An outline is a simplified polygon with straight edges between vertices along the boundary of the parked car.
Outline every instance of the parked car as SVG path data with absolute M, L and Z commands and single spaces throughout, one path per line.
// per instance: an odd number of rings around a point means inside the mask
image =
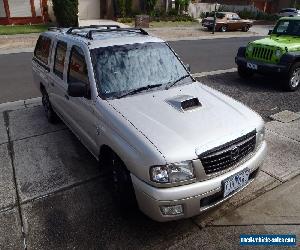
M 223 32 L 237 30 L 241 30 L 247 32 L 253 24 L 254 23 L 250 20 L 241 19 L 238 15 L 238 14 L 230 12 L 217 12 L 216 15 L 216 19 L 215 30 Z M 206 27 L 209 31 L 213 29 L 214 21 L 214 12 L 211 13 L 209 13 L 207 17 L 202 20 L 202 26 Z
M 284 17 L 278 21 L 274 29 L 270 31 L 268 37 L 251 42 L 246 46 L 239 48 L 236 58 L 236 63 L 238 66 L 238 72 L 241 77 L 246 78 L 251 77 L 254 73 L 278 75 L 284 78 L 284 87 L 289 91 L 294 91 L 299 88 L 300 80 L 300 17 Z
M 228 199 L 253 181 L 266 154 L 266 143 L 264 137 L 264 122 L 260 116 L 239 102 L 196 81 L 179 58 L 166 42 L 158 38 L 150 36 L 142 29 L 122 29 L 116 26 L 101 26 L 64 29 L 55 29 L 42 33 L 37 42 L 32 63 L 35 84 L 41 91 L 44 109 L 49 122 L 54 122 L 58 115 L 102 165 L 110 170 L 112 183 L 112 194 L 122 211 L 131 211 L 137 205 L 147 215 L 156 221 L 167 221 L 194 216 Z
M 283 17 L 289 17 L 300 16 L 300 10 L 298 10 L 295 8 L 284 8 L 286 9 L 281 9 L 283 10 L 279 11 L 278 16 Z

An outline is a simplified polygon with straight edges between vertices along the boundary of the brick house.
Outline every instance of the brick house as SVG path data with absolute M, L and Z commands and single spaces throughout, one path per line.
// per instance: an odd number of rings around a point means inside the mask
M 47 5 L 47 0 L 0 0 L 0 24 L 25 24 L 32 23 L 32 24 L 45 22 L 48 20 Z
M 276 13 L 282 9 L 283 8 L 285 8 L 293 6 L 295 2 L 295 0 L 203 0 L 200 2 L 214 3 L 216 2 L 220 4 L 233 5 L 254 5 L 254 6 L 262 11 L 269 13 Z

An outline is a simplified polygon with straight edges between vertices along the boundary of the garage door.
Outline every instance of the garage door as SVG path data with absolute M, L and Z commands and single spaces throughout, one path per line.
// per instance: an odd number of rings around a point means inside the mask
M 100 19 L 100 0 L 79 0 L 79 19 L 83 20 L 86 19 Z
M 10 15 L 12 17 L 30 17 L 32 16 L 31 9 L 30 1 L 28 0 L 8 0 L 9 5 Z

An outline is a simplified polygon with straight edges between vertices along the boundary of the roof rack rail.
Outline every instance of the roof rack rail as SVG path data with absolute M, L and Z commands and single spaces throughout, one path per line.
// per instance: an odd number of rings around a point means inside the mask
M 139 28 L 122 28 L 118 27 L 120 28 L 110 29 L 93 29 L 89 31 L 88 32 L 85 37 L 91 40 L 93 40 L 93 33 L 97 33 L 112 32 L 125 32 L 123 31 L 130 32 L 141 33 L 143 35 L 149 35 L 148 32 L 143 29 Z
M 56 31 L 62 32 L 62 28 L 56 27 L 49 27 L 48 30 L 49 31 L 57 32 Z
M 89 25 L 91 26 L 87 26 L 73 27 L 69 28 L 66 33 L 69 34 L 74 34 L 73 31 L 76 30 L 90 29 L 102 29 L 106 28 L 107 30 L 112 29 L 118 29 L 121 27 L 118 25 Z

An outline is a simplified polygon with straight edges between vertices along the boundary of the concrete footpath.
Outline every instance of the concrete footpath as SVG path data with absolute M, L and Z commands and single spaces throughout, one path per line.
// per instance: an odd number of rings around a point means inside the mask
M 62 123 L 52 125 L 47 122 L 44 116 L 40 98 L 4 104 L 0 104 L 0 225 L 0 249 L 203 249 L 240 249 L 238 236 L 242 233 L 254 233 L 259 234 L 274 233 L 295 234 L 300 237 L 299 199 L 300 187 L 299 183 L 300 165 L 300 119 L 275 121 L 266 124 L 266 138 L 269 148 L 267 157 L 257 178 L 241 192 L 226 202 L 205 214 L 189 219 L 165 223 L 159 223 L 152 221 L 139 212 L 129 218 L 122 217 L 107 188 L 107 174 L 100 168 L 92 156 Z M 276 115 L 275 119 L 288 118 L 285 114 Z M 269 249 L 283 249 L 273 247 Z

